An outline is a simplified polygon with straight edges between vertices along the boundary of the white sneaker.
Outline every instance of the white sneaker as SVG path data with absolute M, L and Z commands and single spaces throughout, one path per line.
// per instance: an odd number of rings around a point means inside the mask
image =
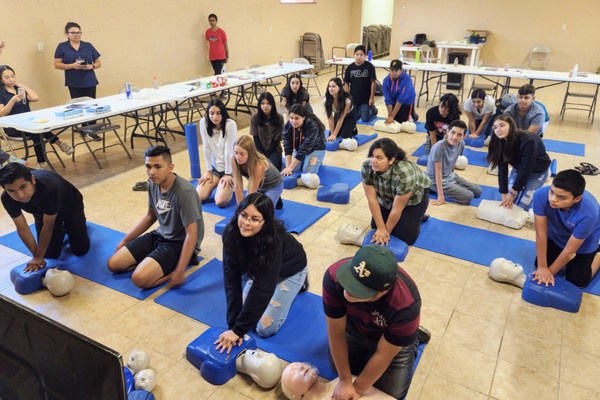
M 59 147 L 62 151 L 68 155 L 69 155 L 73 154 L 74 150 L 73 148 L 66 143 L 65 142 L 61 142 L 59 146 Z
M 498 169 L 497 167 L 492 169 L 491 167 L 488 167 L 487 175 L 488 174 L 497 176 L 498 174 Z
M 19 158 L 12 155 L 10 155 L 8 162 L 9 163 L 18 163 L 26 166 L 30 163 L 26 160 L 24 160 Z
M 489 144 L 491 140 L 491 135 L 490 135 L 486 138 L 485 138 L 484 142 L 484 146 L 489 146 Z
M 37 170 L 47 170 L 48 168 L 48 166 L 46 162 L 40 162 L 42 163 L 38 163 Z

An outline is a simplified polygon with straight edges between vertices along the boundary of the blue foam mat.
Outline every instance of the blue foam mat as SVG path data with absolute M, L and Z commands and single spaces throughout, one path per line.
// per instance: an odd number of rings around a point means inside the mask
M 125 237 L 124 233 L 92 223 L 87 223 L 91 244 L 89 252 L 82 256 L 74 256 L 67 245 L 63 250 L 58 261 L 62 262 L 62 268 L 74 274 L 133 297 L 142 300 L 150 296 L 167 283 L 151 289 L 141 289 L 134 285 L 131 279 L 133 271 L 120 274 L 113 274 L 106 266 L 108 258 L 113 254 L 117 245 Z M 16 231 L 0 237 L 0 244 L 4 245 L 22 253 L 29 254 L 29 250 L 23 245 Z M 30 228 L 36 238 L 35 228 L 33 223 Z M 203 258 L 199 256 L 199 261 Z
M 488 200 L 501 201 L 502 197 L 500 192 L 498 188 L 484 185 L 478 185 L 482 188 L 482 193 L 481 197 L 473 199 L 469 205 L 471 206 L 478 207 L 482 200 Z M 437 193 L 430 192 L 430 199 L 437 199 Z M 444 196 L 447 202 L 455 202 L 452 198 L 448 196 Z
M 358 134 L 352 137 L 357 141 L 358 146 L 359 146 L 379 137 L 377 133 L 374 133 L 370 135 L 360 134 Z M 335 149 L 330 149 L 328 145 L 327 150 L 328 151 L 336 151 L 340 149 L 336 146 Z M 338 144 L 343 140 L 339 138 L 334 142 Z M 329 130 L 325 130 L 325 136 L 328 137 L 329 135 Z
M 467 157 L 469 166 L 470 165 L 485 167 L 488 167 L 489 165 L 486 159 L 487 157 L 487 152 L 475 151 L 465 147 L 463 154 Z M 419 157 L 426 154 L 424 144 L 423 144 L 413 152 L 412 156 Z
M 372 126 L 379 120 L 385 120 L 385 118 L 375 116 L 373 117 L 372 117 L 370 121 L 363 121 L 363 120 L 359 118 L 357 121 L 357 124 Z
M 414 246 L 423 249 L 483 265 L 488 267 L 494 259 L 503 257 L 522 265 L 526 271 L 533 266 L 536 252 L 535 242 L 485 230 L 433 218 L 429 218 L 426 222 L 421 225 L 421 232 Z
M 321 297 L 311 293 L 306 293 L 296 297 L 292 305 L 287 319 L 277 334 L 269 338 L 262 338 L 255 333 L 251 333 L 255 339 L 258 347 L 290 362 L 298 361 L 310 363 L 318 368 L 320 375 L 328 379 L 334 379 L 336 375 L 329 366 L 327 355 L 328 347 L 327 330 Z M 222 262 L 214 258 L 189 276 L 185 285 L 169 290 L 155 299 L 157 303 L 210 326 L 227 326 L 226 317 L 226 301 L 223 281 Z M 309 330 L 310 334 L 298 334 Z
M 292 304 L 288 317 L 277 334 L 268 338 L 263 338 L 253 332 L 249 332 L 255 339 L 258 347 L 290 362 L 308 362 L 318 368 L 320 375 L 330 380 L 334 379 L 338 376 L 331 370 L 328 360 L 328 345 L 327 330 L 321 297 L 309 292 L 297 296 Z M 169 290 L 155 299 L 157 303 L 210 326 L 227 326 L 226 319 L 226 301 L 223 280 L 222 261 L 213 259 L 193 273 L 187 278 L 186 285 Z M 421 344 L 412 370 L 415 371 L 426 344 Z M 308 330 L 310 334 L 298 334 Z M 210 307 L 198 306 L 210 304 Z
M 547 151 L 560 153 L 579 156 L 585 156 L 585 144 L 584 144 L 554 140 L 543 138 L 544 145 Z
M 347 183 L 351 189 L 358 185 L 361 181 L 361 175 L 360 171 L 351 170 L 343 168 L 327 165 L 322 165 L 319 169 L 318 175 L 320 179 L 320 184 L 323 186 L 330 186 L 336 183 Z

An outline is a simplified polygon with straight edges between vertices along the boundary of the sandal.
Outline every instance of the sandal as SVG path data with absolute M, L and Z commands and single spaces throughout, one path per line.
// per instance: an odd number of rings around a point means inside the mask
M 593 165 L 593 164 L 585 162 L 580 162 L 581 167 L 591 169 L 593 171 L 598 171 L 598 168 Z
M 579 171 L 582 175 L 597 175 L 600 173 L 597 168 L 590 164 L 586 163 L 581 163 L 581 166 L 576 166 L 575 169 Z M 586 164 L 588 165 L 583 165 Z

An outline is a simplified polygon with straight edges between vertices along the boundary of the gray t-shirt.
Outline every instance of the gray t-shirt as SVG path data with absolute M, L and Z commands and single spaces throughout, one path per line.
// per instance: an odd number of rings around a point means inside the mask
M 165 239 L 184 242 L 186 236 L 185 227 L 194 222 L 198 222 L 198 238 L 195 249 L 197 253 L 200 251 L 200 247 L 204 234 L 204 225 L 202 215 L 202 208 L 200 199 L 195 189 L 190 182 L 176 174 L 176 178 L 171 188 L 166 193 L 161 193 L 159 186 L 149 182 L 149 206 L 153 208 L 159 223 L 159 226 L 156 231 Z
M 446 139 L 436 142 L 431 149 L 428 159 L 426 173 L 432 181 L 434 186 L 436 185 L 435 174 L 435 162 L 442 162 L 442 182 L 444 183 L 449 182 L 455 179 L 455 173 L 453 172 L 457 159 L 463 152 L 465 145 L 463 140 L 454 146 L 450 146 Z
M 259 185 L 258 190 L 260 192 L 264 192 L 268 190 L 272 189 L 282 183 L 283 179 L 278 169 L 269 161 L 268 163 L 268 167 L 265 173 L 264 177 L 262 181 Z M 246 178 L 248 178 L 248 174 L 243 172 L 242 171 L 242 175 Z
M 528 130 L 531 125 L 539 126 L 539 129 L 535 132 L 538 136 L 543 133 L 543 127 L 545 119 L 545 115 L 544 111 L 540 105 L 533 103 L 529 111 L 523 116 L 519 116 L 518 108 L 518 104 L 514 103 L 507 108 L 504 113 L 510 115 L 516 122 L 518 128 L 524 130 Z

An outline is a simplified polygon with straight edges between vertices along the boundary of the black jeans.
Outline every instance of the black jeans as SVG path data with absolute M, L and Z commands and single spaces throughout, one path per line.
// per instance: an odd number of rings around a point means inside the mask
M 46 258 L 56 259 L 60 256 L 65 235 L 66 233 L 69 238 L 69 243 L 71 251 L 74 255 L 79 256 L 86 254 L 89 250 L 90 246 L 90 241 L 87 230 L 86 219 L 84 212 L 83 203 L 74 210 L 71 210 L 67 216 L 61 221 L 56 220 L 49 245 L 44 256 Z M 37 234 L 38 242 L 43 225 L 43 219 L 35 217 L 35 225 Z
M 406 395 L 409 389 L 413 375 L 413 365 L 418 352 L 418 339 L 412 345 L 404 346 L 392 360 L 390 364 L 381 377 L 377 380 L 373 386 L 380 390 L 397 399 L 403 399 Z M 359 333 L 349 322 L 346 328 L 346 336 L 350 368 L 353 375 L 358 376 L 362 371 L 371 357 L 375 352 L 377 348 L 377 342 L 370 341 Z M 336 368 L 330 351 L 329 353 L 329 362 L 332 369 L 336 372 Z
M 397 224 L 392 230 L 391 234 L 397 237 L 409 245 L 414 244 L 420 234 L 420 230 L 422 219 L 428 207 L 429 193 L 429 187 L 424 192 L 421 202 L 413 206 L 406 206 L 402 212 L 401 216 Z M 391 211 L 380 205 L 380 208 L 384 222 L 386 222 Z M 374 219 L 371 220 L 371 229 L 377 229 Z
M 42 137 L 47 140 L 51 143 L 55 143 L 59 138 L 50 132 L 44 132 L 43 134 L 29 133 L 25 133 L 26 138 L 30 140 L 34 143 L 33 149 L 38 163 L 42 163 L 46 161 L 44 154 L 44 143 Z M 5 132 L 8 136 L 16 138 L 22 138 L 23 136 L 21 132 L 13 128 L 4 128 Z

